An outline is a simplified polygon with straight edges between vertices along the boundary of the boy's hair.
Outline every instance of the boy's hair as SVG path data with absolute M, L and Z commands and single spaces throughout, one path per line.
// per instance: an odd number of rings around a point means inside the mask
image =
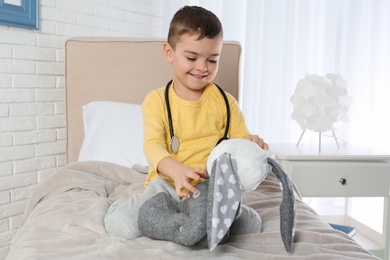
M 216 37 L 223 37 L 223 30 L 222 25 L 220 21 L 216 15 L 210 11 L 198 6 L 184 6 L 176 12 L 171 21 L 168 36 L 168 42 L 171 47 L 175 50 L 176 45 L 179 41 L 180 36 L 184 34 L 196 35 L 197 34 L 199 35 L 198 40 L 200 40 L 206 37 L 212 39 Z

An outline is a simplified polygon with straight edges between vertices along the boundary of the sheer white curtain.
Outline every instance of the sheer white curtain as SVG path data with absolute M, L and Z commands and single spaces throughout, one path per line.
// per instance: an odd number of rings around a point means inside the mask
M 226 40 L 237 40 L 241 42 L 243 47 L 241 96 L 240 101 L 248 126 L 253 133 L 258 133 L 269 142 L 297 142 L 302 130 L 290 117 L 292 106 L 289 99 L 293 92 L 297 82 L 309 72 L 323 75 L 329 72 L 341 73 L 349 83 L 349 93 L 354 100 L 349 112 L 350 122 L 342 126 L 335 134 L 348 142 L 373 147 L 390 153 L 390 122 L 389 118 L 390 104 L 390 0 L 249 0 L 245 1 L 223 0 L 196 0 L 190 1 L 166 0 L 165 29 L 174 12 L 183 5 L 200 5 L 216 13 L 223 23 Z M 318 142 L 317 134 L 307 132 L 301 142 Z

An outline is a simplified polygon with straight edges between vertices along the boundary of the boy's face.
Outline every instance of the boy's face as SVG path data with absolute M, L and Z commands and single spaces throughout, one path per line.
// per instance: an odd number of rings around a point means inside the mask
M 205 38 L 198 40 L 198 35 L 193 35 L 185 34 L 180 37 L 180 41 L 176 45 L 175 51 L 168 43 L 164 44 L 164 51 L 167 61 L 172 64 L 175 76 L 174 89 L 178 96 L 186 100 L 195 101 L 200 98 L 206 85 L 213 81 L 217 73 L 219 64 L 219 60 L 222 48 L 222 39 L 219 37 L 213 39 Z

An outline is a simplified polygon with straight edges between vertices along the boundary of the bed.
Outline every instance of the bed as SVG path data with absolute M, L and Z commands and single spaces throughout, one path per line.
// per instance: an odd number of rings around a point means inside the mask
M 142 121 L 140 107 L 144 97 L 150 90 L 164 86 L 172 77 L 170 65 L 164 60 L 162 53 L 163 40 L 155 39 L 111 38 L 86 37 L 69 39 L 66 43 L 66 93 L 67 115 L 67 165 L 55 171 L 48 177 L 37 185 L 27 204 L 21 226 L 12 241 L 7 259 L 161 259 L 355 259 L 377 259 L 342 232 L 334 230 L 303 202 L 296 187 L 296 227 L 292 253 L 287 253 L 283 245 L 280 233 L 279 206 L 283 197 L 278 182 L 271 173 L 255 190 L 245 193 L 243 202 L 257 211 L 262 219 L 262 229 L 260 234 L 231 236 L 226 243 L 218 246 L 212 251 L 206 248 L 181 246 L 172 242 L 153 240 L 144 236 L 133 240 L 109 236 L 106 232 L 103 223 L 103 218 L 110 204 L 117 199 L 130 197 L 142 191 L 148 165 L 142 153 Z M 223 52 L 218 77 L 215 82 L 236 97 L 239 93 L 239 68 L 241 48 L 237 42 L 224 42 Z

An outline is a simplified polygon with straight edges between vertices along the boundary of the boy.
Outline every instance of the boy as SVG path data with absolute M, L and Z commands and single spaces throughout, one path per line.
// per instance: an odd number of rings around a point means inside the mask
M 209 154 L 219 139 L 223 136 L 227 113 L 223 97 L 217 88 L 212 82 L 218 72 L 218 63 L 222 47 L 223 30 L 220 21 L 213 13 L 199 6 L 185 6 L 176 13 L 171 22 L 168 37 L 168 42 L 163 45 L 163 50 L 167 61 L 172 64 L 175 77 L 172 83 L 167 86 L 167 90 L 163 88 L 153 91 L 147 95 L 143 104 L 144 124 L 144 151 L 151 167 L 145 185 L 155 178 L 161 177 L 173 184 L 179 197 L 189 197 L 187 190 L 196 194 L 198 190 L 193 186 L 203 178 L 208 178 L 204 168 Z M 245 125 L 244 119 L 236 100 L 228 94 L 228 98 L 231 115 L 229 133 L 229 138 L 244 138 L 257 143 L 262 148 L 268 151 L 268 146 L 258 135 L 250 135 Z M 167 91 L 173 120 L 172 124 L 176 134 L 181 137 L 178 151 L 174 152 L 169 149 L 171 139 L 168 119 L 166 101 L 164 97 L 165 91 Z
M 142 106 L 144 123 L 144 151 L 150 165 L 150 169 L 145 184 L 146 188 L 144 192 L 128 199 L 115 201 L 110 207 L 105 217 L 104 222 L 107 232 L 112 235 L 133 239 L 142 235 L 138 228 L 138 212 L 140 207 L 145 201 L 161 191 L 169 193 L 178 202 L 181 198 L 190 198 L 189 191 L 197 195 L 198 191 L 194 186 L 200 179 L 208 177 L 205 169 L 208 156 L 218 141 L 224 134 L 227 112 L 224 99 L 217 87 L 212 82 L 218 70 L 218 62 L 222 47 L 222 26 L 219 20 L 212 12 L 196 6 L 185 6 L 176 13 L 171 22 L 168 37 L 168 42 L 163 45 L 163 50 L 166 58 L 173 66 L 175 77 L 166 87 L 152 91 L 146 97 Z M 245 125 L 245 121 L 236 101 L 231 95 L 227 94 L 231 117 L 228 136 L 232 138 L 245 138 L 257 143 L 261 148 L 268 150 L 268 145 L 256 135 L 250 135 Z M 171 128 L 168 119 L 168 113 L 172 114 L 172 124 Z M 177 135 L 170 135 L 172 128 Z M 166 100 L 170 105 L 168 110 Z

